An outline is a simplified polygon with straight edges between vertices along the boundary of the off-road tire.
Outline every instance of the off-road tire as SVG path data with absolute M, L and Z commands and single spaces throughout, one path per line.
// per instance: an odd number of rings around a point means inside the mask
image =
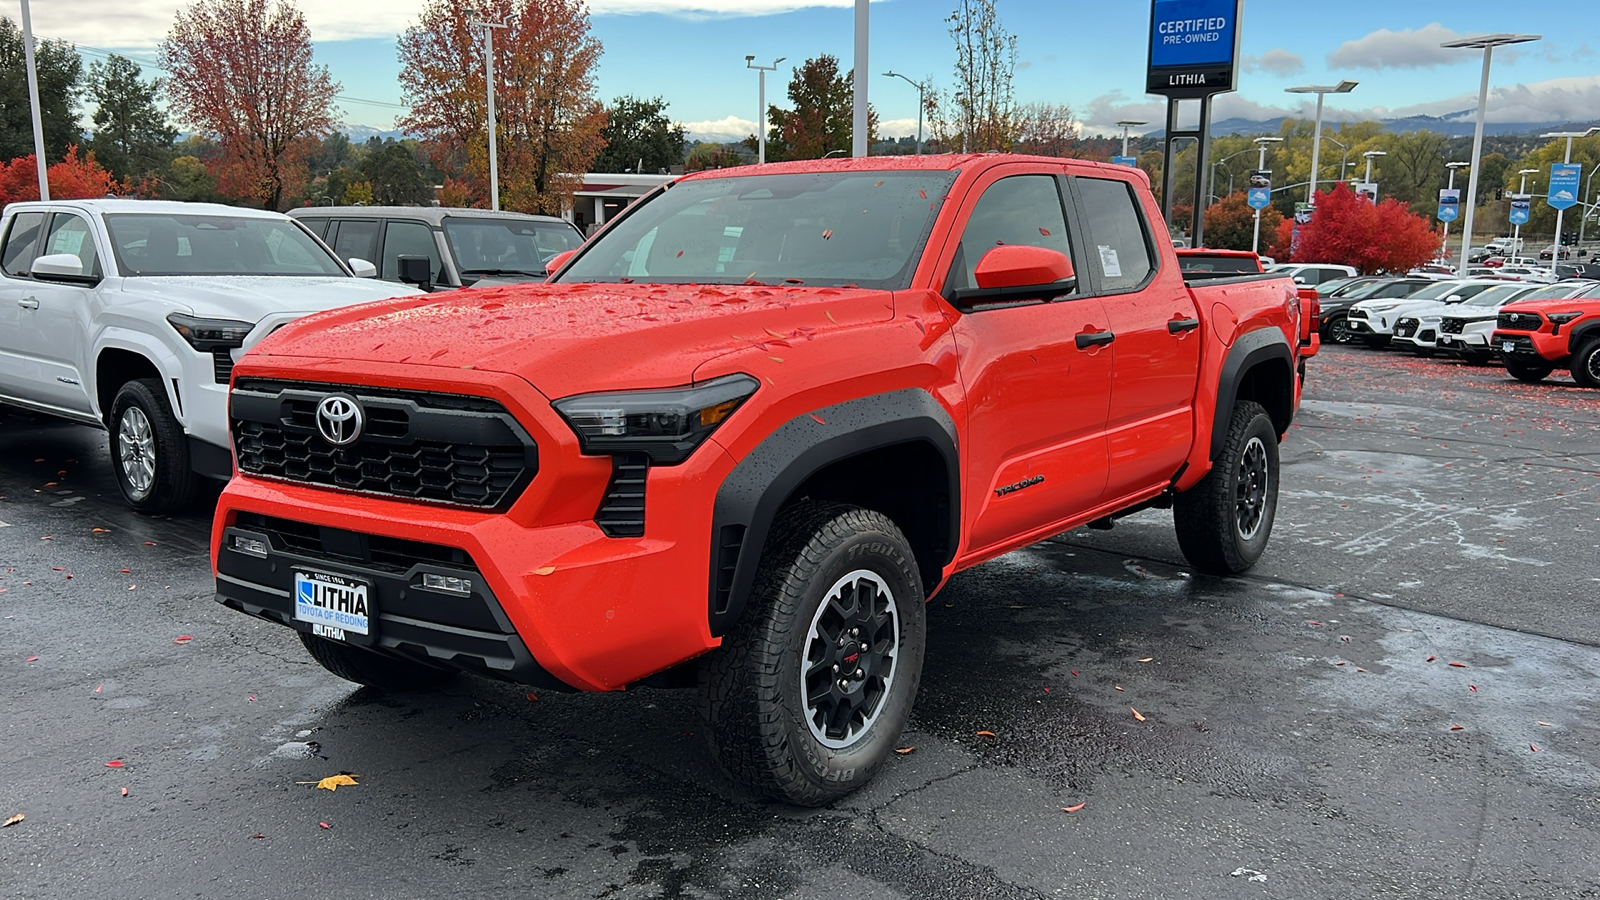
M 144 378 L 127 381 L 116 393 L 106 422 L 110 437 L 111 460 L 119 488 L 127 505 L 140 513 L 161 514 L 183 510 L 194 501 L 200 476 L 192 471 L 186 435 L 172 412 L 166 393 L 159 378 Z M 142 462 L 150 464 L 148 474 L 142 475 L 132 470 Z
M 454 679 L 459 672 L 383 655 L 363 648 L 297 631 L 306 650 L 321 665 L 331 673 L 348 681 L 381 690 L 401 692 L 424 690 L 440 686 Z
M 1570 363 L 1570 371 L 1575 382 L 1580 386 L 1588 388 L 1600 388 L 1600 338 L 1592 338 L 1586 342 L 1573 353 Z
M 1342 314 L 1329 321 L 1326 325 L 1326 340 L 1331 343 L 1338 344 L 1349 344 L 1355 339 L 1355 333 L 1349 328 L 1347 317 Z
M 1529 364 L 1506 358 L 1503 362 L 1508 373 L 1517 380 L 1528 383 L 1540 383 L 1554 371 L 1554 366 L 1547 363 Z
M 1279 487 L 1278 433 L 1264 407 L 1252 401 L 1240 401 L 1235 405 L 1222 451 L 1210 471 L 1200 482 L 1175 497 L 1173 510 L 1178 541 L 1185 558 L 1199 571 L 1215 575 L 1234 575 L 1248 570 L 1260 559 L 1270 538 Z M 1247 507 L 1255 512 L 1253 527 L 1246 528 Z
M 916 693 L 925 647 L 925 594 L 914 555 L 902 531 L 882 513 L 845 505 L 807 501 L 781 512 L 766 542 L 748 607 L 720 648 L 707 656 L 700 667 L 702 709 L 713 754 L 731 780 L 762 794 L 803 806 L 820 806 L 838 799 L 867 783 L 890 755 L 909 716 Z M 878 627 L 895 636 L 893 665 L 877 668 L 861 682 L 863 698 L 874 684 L 881 690 L 871 719 L 863 719 L 859 733 L 842 735 L 843 746 L 829 746 L 818 737 L 808 713 L 802 685 L 808 650 L 833 652 L 822 625 L 834 608 L 823 606 L 830 592 L 865 570 L 885 585 L 895 615 Z M 824 655 L 814 664 L 827 686 L 821 703 L 828 703 L 835 683 Z M 886 643 L 850 645 L 861 657 Z M 884 596 L 874 594 L 874 607 Z
M 1378 335 L 1366 335 L 1361 338 L 1362 342 L 1368 347 L 1372 349 L 1384 349 L 1390 346 L 1392 339 L 1390 336 Z

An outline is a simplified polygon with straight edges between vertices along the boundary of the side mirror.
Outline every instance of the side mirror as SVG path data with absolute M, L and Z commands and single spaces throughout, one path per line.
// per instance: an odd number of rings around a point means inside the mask
M 355 278 L 377 278 L 377 270 L 374 264 L 366 260 L 358 258 L 350 258 L 347 261 Z
M 30 274 L 40 280 L 90 284 L 95 284 L 99 280 L 84 273 L 81 259 L 76 254 L 62 253 L 42 256 L 35 259 L 30 268 Z
M 574 249 L 561 252 L 552 257 L 546 264 L 546 271 L 549 275 L 553 276 L 575 256 L 578 251 Z
M 421 255 L 409 255 L 403 254 L 397 256 L 398 279 L 401 283 L 416 286 L 426 291 L 432 289 L 432 263 L 429 257 Z
M 980 302 L 999 303 L 1047 301 L 1072 292 L 1078 285 L 1071 259 L 1060 251 L 1023 245 L 1001 245 L 988 250 L 979 261 L 973 273 L 978 287 L 956 291 L 952 301 L 957 307 L 965 310 Z

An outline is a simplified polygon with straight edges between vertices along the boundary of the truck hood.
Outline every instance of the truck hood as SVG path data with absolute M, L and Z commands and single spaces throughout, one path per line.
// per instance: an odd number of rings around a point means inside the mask
M 1499 308 L 1504 312 L 1532 312 L 1539 313 L 1576 311 L 1582 309 L 1600 307 L 1600 297 L 1580 297 L 1568 299 L 1552 299 L 1532 301 L 1517 301 Z
M 195 316 L 257 322 L 272 314 L 315 312 L 403 296 L 421 295 L 418 289 L 385 281 L 350 277 L 230 276 L 164 276 L 123 278 L 120 294 L 147 297 L 186 307 Z
M 256 352 L 277 357 L 318 358 L 321 378 L 335 359 L 473 369 L 516 374 L 552 398 L 608 389 L 672 386 L 689 383 L 697 366 L 722 354 L 758 347 L 789 348 L 827 330 L 890 320 L 894 312 L 892 293 L 878 290 L 784 286 L 581 284 L 531 284 L 441 293 L 309 316 L 276 332 L 261 343 Z

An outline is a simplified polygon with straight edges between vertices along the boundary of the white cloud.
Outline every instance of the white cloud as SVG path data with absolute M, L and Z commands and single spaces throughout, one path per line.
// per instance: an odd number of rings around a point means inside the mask
M 1242 59 L 1243 67 L 1246 72 L 1264 71 L 1282 76 L 1294 75 L 1304 69 L 1303 57 L 1278 47 L 1259 56 L 1247 56 Z
M 880 120 L 878 124 L 878 134 L 880 138 L 915 137 L 917 133 L 918 119 L 914 117 Z M 927 138 L 927 125 L 924 120 L 923 127 L 923 135 Z
M 1485 121 L 1492 123 L 1580 123 L 1594 121 L 1600 106 L 1600 75 L 1555 78 L 1541 82 L 1491 88 L 1485 112 Z M 1399 117 L 1415 115 L 1436 116 L 1450 116 L 1454 114 L 1469 117 L 1476 112 L 1477 98 L 1472 93 L 1390 110 L 1389 115 Z
M 757 126 L 754 121 L 731 115 L 721 119 L 679 123 L 693 139 L 707 140 L 721 142 L 741 140 L 756 133 Z
M 1421 28 L 1398 31 L 1380 29 L 1356 40 L 1346 42 L 1327 56 L 1329 66 L 1336 68 L 1426 68 L 1482 56 L 1480 51 L 1442 48 L 1439 44 L 1467 36 L 1433 22 Z

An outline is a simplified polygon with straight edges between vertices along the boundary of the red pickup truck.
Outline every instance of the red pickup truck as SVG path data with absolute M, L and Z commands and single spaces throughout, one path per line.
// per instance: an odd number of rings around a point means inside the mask
M 1509 374 L 1524 382 L 1540 382 L 1560 366 L 1567 366 L 1579 387 L 1600 388 L 1600 288 L 1594 288 L 1569 299 L 1512 302 L 1500 309 L 1490 346 L 1499 352 Z
M 523 683 L 589 691 L 698 683 L 715 756 L 736 780 L 799 804 L 823 804 L 865 783 L 889 755 L 913 705 L 925 649 L 924 603 L 953 573 L 1069 529 L 1150 507 L 1172 507 L 1183 552 L 1204 573 L 1242 573 L 1261 556 L 1272 528 L 1279 482 L 1278 445 L 1292 422 L 1315 337 L 1290 279 L 1254 274 L 1185 285 L 1143 172 L 1074 160 L 970 155 L 801 162 L 698 173 L 657 189 L 566 260 L 549 283 L 410 298 L 306 318 L 273 334 L 235 366 L 230 403 L 237 472 L 217 505 L 212 549 L 219 602 L 298 630 L 312 657 L 343 678 L 383 688 L 423 687 L 464 671 Z

